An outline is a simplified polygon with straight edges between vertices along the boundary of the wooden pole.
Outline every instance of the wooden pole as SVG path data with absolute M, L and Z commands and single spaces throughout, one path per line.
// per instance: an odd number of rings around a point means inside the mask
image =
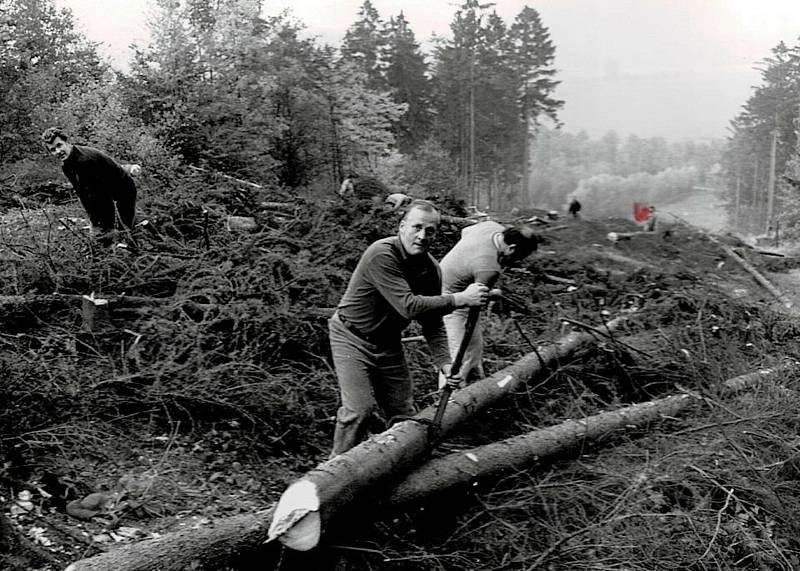
M 775 182 L 776 155 L 777 137 L 778 133 L 776 127 L 773 131 L 770 154 L 770 163 L 768 177 L 766 215 L 766 234 L 769 234 L 773 221 L 774 196 Z

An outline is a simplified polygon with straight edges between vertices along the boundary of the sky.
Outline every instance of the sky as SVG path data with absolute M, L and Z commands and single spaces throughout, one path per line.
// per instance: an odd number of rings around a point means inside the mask
M 593 139 L 613 130 L 621 136 L 664 137 L 670 141 L 697 140 L 726 137 L 727 127 L 760 81 L 757 63 L 770 55 L 770 50 L 782 41 L 791 47 L 800 43 L 800 0 L 496 0 L 494 8 L 509 26 L 525 4 L 537 10 L 556 48 L 555 66 L 561 83 L 554 94 L 566 103 L 559 116 L 567 132 L 585 131 Z M 56 0 L 57 5 L 71 8 L 80 29 L 90 40 L 101 43 L 100 48 L 118 68 L 126 70 L 130 43 L 146 45 L 148 39 L 147 22 L 152 12 L 151 0 Z M 362 0 L 264 0 L 264 15 L 273 15 L 287 8 L 306 27 L 307 35 L 318 37 L 320 42 L 337 45 L 356 18 Z M 461 0 L 370 0 L 384 21 L 402 12 L 424 50 L 433 35 L 450 37 L 449 25 Z

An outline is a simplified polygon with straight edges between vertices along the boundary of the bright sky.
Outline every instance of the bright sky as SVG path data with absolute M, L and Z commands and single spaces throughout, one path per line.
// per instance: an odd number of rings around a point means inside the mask
M 556 47 L 556 63 L 562 83 L 555 95 L 567 102 L 560 116 L 568 132 L 586 131 L 595 138 L 612 129 L 622 136 L 634 134 L 644 137 L 661 136 L 671 139 L 725 137 L 728 121 L 736 115 L 760 78 L 753 66 L 781 41 L 792 47 L 800 42 L 800 0 L 527 0 L 496 0 L 495 10 L 509 25 L 525 4 L 537 9 Z M 151 9 L 149 0 L 56 0 L 57 4 L 71 8 L 88 39 L 98 42 L 118 67 L 125 68 L 131 43 L 146 44 L 148 35 L 146 22 Z M 287 8 L 322 42 L 338 45 L 348 26 L 355 22 L 362 0 L 264 0 L 264 13 L 270 15 Z M 371 0 L 384 21 L 402 11 L 424 48 L 433 34 L 450 36 L 449 25 L 460 0 Z

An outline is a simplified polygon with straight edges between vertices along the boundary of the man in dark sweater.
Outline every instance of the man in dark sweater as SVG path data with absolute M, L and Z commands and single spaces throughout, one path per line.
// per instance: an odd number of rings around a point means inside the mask
M 66 134 L 60 129 L 51 127 L 44 131 L 42 139 L 48 151 L 61 160 L 64 173 L 72 185 L 94 228 L 105 234 L 113 230 L 123 227 L 130 229 L 133 225 L 136 200 L 136 186 L 130 174 L 116 161 L 100 150 L 87 146 L 81 146 L 70 143 Z
M 427 250 L 438 229 L 440 214 L 428 201 L 414 200 L 399 225 L 398 235 L 376 241 L 366 249 L 352 275 L 347 288 L 329 324 L 329 335 L 334 365 L 340 389 L 341 405 L 337 413 L 332 456 L 340 454 L 355 446 L 367 434 L 370 419 L 377 408 L 382 411 L 386 420 L 398 415 L 413 415 L 416 411 L 413 401 L 413 387 L 402 348 L 401 333 L 412 319 L 419 322 L 431 352 L 433 361 L 446 378 L 450 377 L 451 361 L 442 316 L 459 307 L 483 305 L 487 301 L 488 287 L 475 282 L 459 293 L 442 294 L 440 268 Z

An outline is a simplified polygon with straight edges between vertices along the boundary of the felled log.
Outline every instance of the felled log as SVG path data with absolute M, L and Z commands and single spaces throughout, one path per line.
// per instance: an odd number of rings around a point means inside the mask
M 432 435 L 425 423 L 432 420 L 436 407 L 430 406 L 415 417 L 423 422 L 410 420 L 397 423 L 386 431 L 369 439 L 354 448 L 323 463 L 289 486 L 279 500 L 269 532 L 270 540 L 278 539 L 289 548 L 304 551 L 317 546 L 326 524 L 337 510 L 351 501 L 356 495 L 390 476 L 397 476 L 423 457 L 436 438 L 443 436 L 464 420 L 517 390 L 529 380 L 551 365 L 596 342 L 596 336 L 580 332 L 572 332 L 551 345 L 529 353 L 513 364 L 485 379 L 453 392 L 438 431 Z M 616 319 L 608 324 L 607 331 L 614 331 L 623 320 Z
M 253 232 L 258 228 L 254 217 L 236 216 L 231 215 L 226 218 L 226 228 L 228 231 L 249 232 Z
M 614 431 L 638 427 L 661 419 L 666 416 L 674 416 L 700 400 L 699 395 L 687 392 L 594 415 L 578 420 L 568 420 L 559 424 L 486 445 L 453 453 L 430 461 L 412 472 L 390 492 L 386 501 L 388 505 L 396 506 L 413 501 L 417 501 L 458 485 L 468 484 L 477 479 L 529 466 L 540 459 L 580 447 L 585 441 L 597 439 Z M 760 370 L 728 380 L 723 385 L 722 393 L 732 393 L 748 389 L 789 369 L 787 366 Z
M 784 307 L 788 309 L 792 307 L 793 303 L 776 287 L 748 262 L 736 253 L 733 249 L 726 245 L 718 242 L 719 245 L 728 256 L 736 262 L 744 269 L 754 277 L 757 282 L 782 303 Z
M 441 215 L 441 221 L 449 223 L 455 225 L 471 225 L 476 224 L 479 220 L 468 218 L 459 217 L 447 215 Z
M 543 273 L 542 276 L 546 281 L 552 283 L 557 284 L 572 285 L 576 285 L 577 283 L 575 280 L 556 276 L 547 273 Z
M 259 557 L 280 549 L 280 543 L 275 541 L 262 545 L 267 539 L 275 539 L 274 530 L 267 532 L 267 525 L 276 521 L 286 522 L 285 515 L 276 520 L 274 506 L 262 512 L 217 520 L 209 527 L 166 534 L 161 537 L 119 547 L 106 553 L 75 562 L 66 571 L 181 571 L 191 567 L 211 569 L 223 567 L 234 556 L 247 552 L 259 551 Z M 294 490 L 314 485 L 314 481 L 327 479 L 334 488 L 326 493 L 338 493 L 333 502 L 323 505 L 326 517 L 349 500 L 356 491 L 368 483 L 379 480 L 383 474 L 397 472 L 423 456 L 429 445 L 427 426 L 411 421 L 405 421 L 336 458 L 323 464 L 290 487 Z M 442 423 L 442 434 L 453 428 L 461 419 L 484 408 L 517 388 L 542 370 L 541 362 L 550 364 L 594 343 L 594 337 L 584 333 L 571 333 L 550 346 L 524 356 L 521 360 L 492 376 L 453 393 Z M 313 520 L 315 516 L 303 518 L 307 511 L 298 514 L 287 531 L 300 520 Z M 417 416 L 431 419 L 435 407 L 430 407 Z M 621 321 L 610 322 L 608 330 L 613 331 Z M 361 457 L 366 451 L 367 461 L 361 466 Z
M 262 208 L 269 210 L 275 210 L 280 211 L 287 214 L 293 213 L 296 207 L 294 204 L 281 202 L 264 201 L 259 204 Z
M 155 539 L 144 540 L 133 544 L 125 545 L 96 556 L 74 562 L 64 571 L 182 571 L 186 569 L 220 569 L 233 560 L 257 553 L 260 561 L 275 555 L 279 550 L 279 545 L 275 543 L 264 545 L 268 535 L 267 530 L 273 515 L 273 508 L 258 512 L 216 520 L 213 524 L 195 529 L 191 528 L 167 534 Z
M 188 168 L 195 171 L 215 175 L 240 184 L 254 188 L 259 189 L 264 188 L 260 185 L 246 180 L 241 179 L 222 173 L 195 166 L 189 165 Z
M 66 571 L 182 571 L 187 568 L 214 569 L 223 567 L 235 558 L 243 558 L 253 553 L 261 561 L 275 558 L 280 548 L 278 542 L 263 543 L 268 539 L 267 528 L 274 515 L 274 506 L 264 511 L 215 520 L 210 526 L 169 533 L 157 538 L 117 547 L 108 552 L 73 563 Z M 425 465 L 394 486 L 385 500 L 389 506 L 423 498 L 464 481 L 459 476 L 449 480 L 438 477 L 428 479 L 419 476 L 429 468 Z M 602 415 L 616 415 L 623 425 L 647 421 L 646 413 L 650 408 L 657 416 L 669 414 L 669 406 L 683 406 L 686 394 L 661 407 L 637 405 Z M 742 391 L 754 386 L 782 371 L 790 370 L 793 366 L 761 370 L 729 380 L 724 384 L 727 391 Z M 595 416 L 579 421 L 567 421 L 580 443 L 601 424 Z M 476 472 L 475 462 L 470 459 L 469 470 L 464 476 L 468 478 L 492 474 L 494 470 Z M 546 438 L 540 442 L 539 458 L 563 450 L 555 448 L 547 450 L 543 448 L 551 441 Z M 516 466 L 515 453 L 509 458 L 496 464 L 497 471 Z M 481 447 L 476 454 L 482 467 L 490 465 L 484 460 L 485 447 Z M 562 425 L 535 432 L 548 435 Z M 536 453 L 530 456 L 527 463 L 536 462 Z M 462 451 L 449 456 L 464 455 L 470 453 Z M 609 431 L 620 427 L 606 424 Z M 583 422 L 579 427 L 569 423 Z

